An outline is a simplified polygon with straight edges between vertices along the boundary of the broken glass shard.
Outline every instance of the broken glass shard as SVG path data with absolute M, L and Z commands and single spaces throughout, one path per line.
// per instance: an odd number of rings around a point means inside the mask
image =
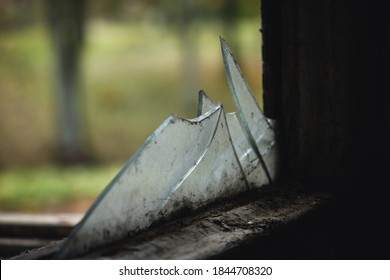
M 61 247 L 55 258 L 70 258 L 88 251 L 98 246 L 133 235 L 149 227 L 156 222 L 170 218 L 184 209 L 198 209 L 219 199 L 235 195 L 252 187 L 259 187 L 272 181 L 275 173 L 276 155 L 275 135 L 272 123 L 263 115 L 225 41 L 221 39 L 222 53 L 228 81 L 239 113 L 225 113 L 222 105 L 209 99 L 203 90 L 199 93 L 198 117 L 188 120 L 172 115 L 153 133 L 120 171 L 98 198 Z
M 248 138 L 265 171 L 268 180 L 271 184 L 275 169 L 273 168 L 276 164 L 276 158 L 275 133 L 267 118 L 263 114 L 254 96 L 233 56 L 231 51 L 227 45 L 225 40 L 221 38 L 221 46 L 226 75 L 231 92 L 238 111 L 238 116 Z
M 247 181 L 249 187 L 258 187 L 268 183 L 268 180 L 265 172 L 256 153 L 252 147 L 249 140 L 245 135 L 245 132 L 243 127 L 235 112 L 231 112 L 226 114 L 226 119 L 228 126 L 230 136 L 238 159 Z M 202 89 L 199 94 L 199 103 L 198 114 L 200 115 L 206 112 L 216 105 L 217 103 L 211 100 Z

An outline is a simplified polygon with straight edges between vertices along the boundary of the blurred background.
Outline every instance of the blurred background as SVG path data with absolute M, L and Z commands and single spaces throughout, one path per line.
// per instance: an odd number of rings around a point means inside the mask
M 97 0 L 93 1 L 81 0 L 0 0 L 0 211 L 41 213 L 50 212 L 84 212 L 96 197 L 152 132 L 173 112 L 188 119 L 196 116 L 198 91 L 203 88 L 212 99 L 221 101 L 227 111 L 235 111 L 225 76 L 220 52 L 219 35 L 226 39 L 256 97 L 261 101 L 261 61 L 260 0 L 192 0 Z

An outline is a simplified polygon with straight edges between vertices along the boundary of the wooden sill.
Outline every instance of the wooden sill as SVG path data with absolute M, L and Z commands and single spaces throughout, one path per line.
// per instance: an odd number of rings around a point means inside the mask
M 33 214 L 11 213 L 0 213 L 0 258 L 5 258 L 16 254 L 23 251 L 46 246 L 54 241 L 65 238 L 71 231 L 77 222 L 83 217 L 79 214 Z
M 282 228 L 293 223 L 316 209 L 327 201 L 327 196 L 320 194 L 311 194 L 281 187 L 270 186 L 259 191 L 237 197 L 233 200 L 215 205 L 170 222 L 161 223 L 142 233 L 126 239 L 106 245 L 80 257 L 80 259 L 198 259 L 223 258 L 226 253 L 236 250 L 242 246 L 260 238 L 265 238 Z M 12 259 L 50 259 L 61 245 L 61 241 L 45 247 L 26 252 Z

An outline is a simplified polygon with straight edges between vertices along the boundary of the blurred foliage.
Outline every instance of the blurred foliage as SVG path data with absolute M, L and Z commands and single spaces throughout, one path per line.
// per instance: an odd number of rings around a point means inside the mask
M 39 0 L 0 0 L 0 33 L 21 28 L 22 27 L 29 25 L 35 22 L 40 5 Z
M 218 21 L 201 21 L 191 24 L 189 32 L 197 39 L 192 41 L 197 52 L 189 63 L 196 67 L 195 76 L 188 78 L 196 81 L 190 85 L 183 84 L 182 46 L 180 34 L 168 25 L 158 24 L 152 20 L 129 22 L 107 20 L 97 17 L 97 10 L 95 18 L 89 19 L 87 27 L 87 43 L 84 50 L 83 69 L 83 95 L 84 113 L 87 120 L 88 147 L 98 162 L 127 159 L 171 112 L 189 118 L 195 116 L 198 90 L 205 89 L 212 98 L 219 100 L 230 110 L 234 110 L 223 71 L 223 66 L 220 56 L 218 36 L 223 35 L 231 42 L 233 37 L 241 46 L 245 46 L 245 52 L 241 53 L 239 62 L 255 93 L 260 93 L 261 60 L 260 55 L 259 20 L 255 18 L 240 20 L 234 33 L 224 30 L 224 26 Z M 0 36 L 0 133 L 0 166 L 27 165 L 52 162 L 55 158 L 57 125 L 56 102 L 53 92 L 55 79 L 53 63 L 54 59 L 46 26 L 42 20 L 15 31 L 4 32 Z M 183 91 L 190 91 L 190 106 L 183 106 Z M 161 2 L 155 1 L 145 1 L 151 5 Z M 96 1 L 102 5 L 108 1 Z
M 224 12 L 228 10 L 228 5 L 232 6 L 232 10 L 242 19 L 259 17 L 260 2 L 257 0 L 248 0 L 244 1 L 236 0 L 216 0 L 212 1 L 206 0 L 172 0 L 168 1 L 162 0 L 99 0 L 90 5 L 89 14 L 92 17 L 107 18 L 114 20 L 140 21 L 153 19 L 155 20 L 173 24 L 177 23 L 177 19 L 182 17 L 183 7 L 189 7 L 189 12 L 191 17 L 201 21 L 208 20 L 217 20 L 222 18 Z
M 0 210 L 5 211 L 21 211 L 36 212 L 57 211 L 85 211 L 109 181 L 116 175 L 119 165 L 109 165 L 104 167 L 92 166 L 76 166 L 65 169 L 58 166 L 48 166 L 36 168 L 15 168 L 2 171 L 0 178 Z
M 54 204 L 79 198 L 91 199 L 95 197 L 119 169 L 120 164 L 127 160 L 154 130 L 173 112 L 187 118 L 195 117 L 198 90 L 205 89 L 211 98 L 221 101 L 227 110 L 235 110 L 225 77 L 219 46 L 219 35 L 224 36 L 231 45 L 245 76 L 260 101 L 261 94 L 261 48 L 259 9 L 259 0 L 236 1 L 237 18 L 232 27 L 221 14 L 230 0 L 205 1 L 119 0 L 89 1 L 82 71 L 82 100 L 87 127 L 88 147 L 96 163 L 110 165 L 106 167 L 76 167 L 69 169 L 53 166 L 56 148 L 56 136 L 58 131 L 55 96 L 53 92 L 55 79 L 54 58 L 49 39 L 44 13 L 43 0 L 1 0 L 0 6 L 0 210 L 26 208 L 34 211 L 43 209 L 42 204 Z M 183 84 L 186 79 L 183 75 L 183 41 L 181 26 L 186 12 L 191 14 L 191 20 L 185 30 L 190 34 L 194 54 L 188 61 L 195 69 L 191 84 Z M 190 100 L 184 100 L 184 91 L 190 92 Z M 187 2 L 188 6 L 183 8 L 181 2 Z M 117 168 L 113 173 L 112 162 Z

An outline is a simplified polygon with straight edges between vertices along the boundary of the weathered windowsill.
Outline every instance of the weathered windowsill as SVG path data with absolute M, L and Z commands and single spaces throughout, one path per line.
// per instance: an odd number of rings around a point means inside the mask
M 328 200 L 325 195 L 304 193 L 299 191 L 287 190 L 281 187 L 269 187 L 257 192 L 255 192 L 238 197 L 231 201 L 215 205 L 197 213 L 165 223 L 157 225 L 147 231 L 133 237 L 104 246 L 80 257 L 82 259 L 198 259 L 223 258 L 226 253 L 236 250 L 242 246 L 260 238 L 266 238 L 282 228 L 294 223 L 316 209 Z M 61 241 L 45 247 L 30 251 L 14 257 L 14 259 L 49 259 L 59 248 Z

